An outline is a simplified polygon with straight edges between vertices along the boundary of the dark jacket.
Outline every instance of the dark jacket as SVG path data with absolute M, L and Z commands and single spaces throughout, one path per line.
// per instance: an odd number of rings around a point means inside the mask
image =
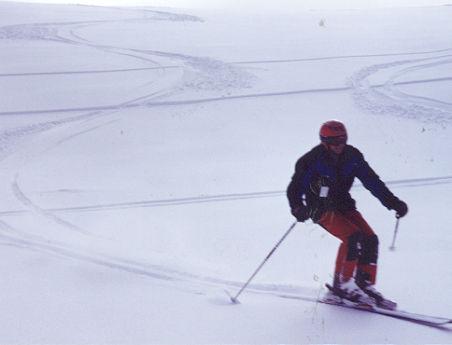
M 356 209 L 355 202 L 349 192 L 356 176 L 366 188 L 388 209 L 392 209 L 398 199 L 386 186 L 365 160 L 363 154 L 357 149 L 350 145 L 346 145 L 343 152 L 339 155 L 331 154 L 324 145 L 320 144 L 300 158 L 296 163 L 295 172 L 287 189 L 287 195 L 291 209 L 302 206 L 307 208 L 312 219 L 317 222 L 323 213 L 328 210 L 346 211 Z M 319 195 L 322 186 L 328 188 L 328 195 L 323 197 Z

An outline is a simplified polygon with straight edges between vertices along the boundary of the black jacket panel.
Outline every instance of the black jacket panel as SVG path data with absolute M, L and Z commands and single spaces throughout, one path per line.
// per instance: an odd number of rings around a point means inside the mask
M 356 176 L 361 182 L 384 206 L 390 209 L 397 199 L 389 190 L 365 160 L 361 152 L 351 145 L 346 145 L 341 155 L 335 155 L 329 152 L 324 145 L 320 144 L 304 155 L 297 161 L 294 174 L 287 190 L 287 195 L 291 209 L 301 206 L 308 207 L 314 221 L 318 219 L 324 211 L 329 210 L 345 211 L 355 209 L 355 201 L 351 196 L 349 192 Z M 327 197 L 319 197 L 321 186 L 329 188 Z

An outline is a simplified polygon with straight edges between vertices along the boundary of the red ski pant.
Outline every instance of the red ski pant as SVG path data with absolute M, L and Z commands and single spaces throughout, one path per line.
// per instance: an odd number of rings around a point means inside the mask
M 355 276 L 363 278 L 372 284 L 375 284 L 377 271 L 378 247 L 378 238 L 372 229 L 357 210 L 351 210 L 346 212 L 332 211 L 327 211 L 320 219 L 319 224 L 334 236 L 341 240 L 337 256 L 335 270 L 335 282 L 346 281 Z

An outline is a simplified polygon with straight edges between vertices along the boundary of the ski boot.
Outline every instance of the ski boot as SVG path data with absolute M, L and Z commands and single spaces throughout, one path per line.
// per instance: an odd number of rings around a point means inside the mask
M 322 298 L 321 297 L 322 302 L 330 304 L 343 304 L 343 301 L 341 297 L 340 297 L 330 289 L 330 287 L 327 283 L 326 286 L 328 289 L 326 293 L 324 294 Z
M 369 296 L 375 300 L 375 304 L 377 307 L 389 310 L 396 310 L 398 304 L 384 297 L 375 287 L 374 283 L 371 279 L 370 274 L 362 270 L 358 269 L 355 280 L 357 285 Z
M 373 284 L 367 283 L 368 284 L 359 283 L 359 285 L 362 291 L 375 300 L 376 306 L 384 309 L 391 310 L 396 310 L 397 308 L 397 303 L 386 298 L 377 290 L 375 288 Z
M 342 304 L 347 304 L 365 307 L 371 307 L 375 306 L 375 299 L 371 297 L 366 293 L 358 286 L 353 278 L 343 282 L 335 282 L 334 286 L 330 286 L 328 283 L 326 286 L 332 294 L 341 299 Z M 331 294 L 327 294 L 324 298 L 332 298 Z

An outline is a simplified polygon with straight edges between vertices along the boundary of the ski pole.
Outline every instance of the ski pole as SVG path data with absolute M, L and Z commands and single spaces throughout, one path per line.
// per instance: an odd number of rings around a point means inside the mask
M 394 233 L 392 243 L 390 247 L 388 248 L 392 251 L 396 250 L 395 249 L 395 243 L 398 230 L 399 225 L 400 217 L 396 215 L 396 221 Z
M 229 296 L 232 302 L 236 304 L 240 303 L 237 298 L 242 293 L 252 280 L 257 274 L 264 265 L 268 259 L 269 259 L 279 246 L 289 234 L 296 225 L 298 221 L 295 221 L 289 228 L 286 232 L 282 237 L 272 249 L 263 261 L 258 267 L 248 280 L 242 287 L 235 296 L 230 295 L 226 290 L 226 292 Z

